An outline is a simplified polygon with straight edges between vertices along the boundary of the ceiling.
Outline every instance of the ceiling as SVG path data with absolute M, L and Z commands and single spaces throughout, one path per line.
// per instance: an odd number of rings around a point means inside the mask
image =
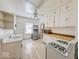
M 26 0 L 26 2 L 28 2 L 34 6 L 35 8 L 39 8 L 42 4 L 44 0 Z
M 25 17 L 28 16 L 31 17 L 32 15 L 34 15 L 34 11 L 35 9 L 44 9 L 44 11 L 46 10 L 45 8 L 48 8 L 49 7 L 53 8 L 56 7 L 56 5 L 59 5 L 59 2 L 60 0 L 0 0 L 0 10 L 6 11 L 6 12 L 10 12 L 16 14 L 17 15 L 25 16 Z M 61 0 L 62 2 L 63 0 Z M 65 0 L 64 0 L 65 1 Z M 45 5 L 45 6 L 44 5 Z M 44 6 L 44 7 L 43 7 Z

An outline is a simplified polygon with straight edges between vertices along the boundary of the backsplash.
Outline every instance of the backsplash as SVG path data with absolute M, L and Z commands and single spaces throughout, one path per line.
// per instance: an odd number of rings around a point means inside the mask
M 75 36 L 75 27 L 59 27 L 57 28 L 52 28 L 52 32 L 55 33 L 63 34 Z
M 11 35 L 12 37 L 13 35 L 13 30 L 9 30 L 8 28 L 8 30 L 4 29 L 0 29 L 0 39 L 5 38 L 6 38 Z

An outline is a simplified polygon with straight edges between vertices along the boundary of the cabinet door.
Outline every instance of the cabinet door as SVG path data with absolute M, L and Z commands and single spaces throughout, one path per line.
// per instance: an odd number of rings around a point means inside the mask
M 73 10 L 72 11 L 62 14 L 60 22 L 60 26 L 62 27 L 66 27 L 75 26 L 77 18 L 77 15 L 75 13 L 77 12 Z
M 14 14 L 14 30 L 16 30 L 16 16 Z
M 72 50 L 69 51 L 69 55 L 67 56 L 65 56 L 56 51 L 54 48 L 47 47 L 47 54 L 46 52 L 47 56 L 46 54 L 47 58 L 48 59 L 74 59 L 74 45 L 72 49 Z
M 51 16 L 47 15 L 46 16 L 44 19 L 45 27 L 50 27 L 51 23 L 50 22 L 50 17 Z
M 45 25 L 46 28 L 48 25 L 47 18 L 48 18 L 46 14 L 43 19 L 43 21 Z
M 3 28 L 3 22 L 4 21 L 0 20 L 0 28 Z
M 4 27 L 3 26 L 3 21 L 2 18 L 3 20 L 3 15 L 1 11 L 0 12 L 0 28 Z
M 9 58 L 7 59 L 11 58 L 9 59 L 20 59 L 21 58 L 22 59 L 22 51 L 21 46 L 21 42 L 20 41 L 18 42 L 9 43 L 5 44 L 7 43 L 3 44 L 2 45 L 2 52 L 8 55 L 3 55 L 6 56 L 1 59 L 3 59 L 7 58 L 5 59 Z
M 71 1 L 67 3 L 62 6 L 62 9 L 63 13 L 69 12 L 73 9 L 74 9 L 73 3 L 74 5 L 73 1 Z
M 9 21 L 5 21 L 3 22 L 4 24 L 4 29 L 14 29 L 14 23 Z
M 50 8 L 48 21 L 49 21 L 49 27 L 55 27 L 55 23 L 53 22 L 55 22 L 55 18 L 54 11 L 52 8 Z
M 55 23 L 54 18 L 54 14 L 49 21 L 51 22 L 49 24 L 51 25 L 48 27 L 55 27 L 55 25 L 54 21 Z
M 65 26 L 75 26 L 76 24 L 77 19 L 77 15 L 75 10 L 73 10 L 69 12 L 64 15 L 65 23 L 66 23 Z
M 2 40 L 0 38 L 0 54 L 2 51 L 1 52 L 2 49 Z
M 68 3 L 61 7 L 61 12 L 60 25 L 61 27 L 70 26 L 75 26 L 77 19 L 77 9 L 75 5 L 76 0 L 74 1 L 72 0 L 72 1 Z
M 2 12 L 4 16 L 2 19 L 2 21 L 0 21 L 0 26 L 1 26 L 5 29 L 14 29 L 14 15 L 6 12 Z
M 53 11 L 50 7 L 44 17 L 44 21 L 43 22 L 45 23 L 45 27 L 54 27 L 54 16 Z
M 46 27 L 51 27 L 51 21 L 50 23 L 51 19 L 51 15 L 49 10 L 48 9 L 48 13 L 46 17 Z
M 54 15 L 55 27 L 60 27 L 59 23 L 60 21 L 60 8 L 56 9 L 54 13 L 56 15 Z

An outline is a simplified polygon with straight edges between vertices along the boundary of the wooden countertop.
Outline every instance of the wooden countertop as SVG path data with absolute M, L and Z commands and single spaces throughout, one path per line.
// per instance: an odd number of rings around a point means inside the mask
M 57 38 L 62 39 L 68 41 L 74 40 L 75 38 L 64 35 L 54 34 L 47 34 L 48 36 Z

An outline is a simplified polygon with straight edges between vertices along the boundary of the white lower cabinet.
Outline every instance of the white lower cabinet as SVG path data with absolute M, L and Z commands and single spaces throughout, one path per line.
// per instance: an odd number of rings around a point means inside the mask
M 2 57 L 0 58 L 5 59 L 22 59 L 22 54 L 21 43 L 22 45 L 21 41 L 17 41 L 19 42 L 6 43 L 3 43 L 2 46 L 1 50 L 2 49 L 1 51 L 2 53 Z
M 75 52 L 74 47 L 69 51 L 69 55 L 67 56 L 65 56 L 56 51 L 54 48 L 47 47 L 46 51 L 47 49 L 47 54 L 46 52 L 47 56 L 46 54 L 47 57 L 45 58 L 50 59 L 74 59 L 74 50 Z M 73 44 L 73 46 L 74 46 L 74 45 Z

